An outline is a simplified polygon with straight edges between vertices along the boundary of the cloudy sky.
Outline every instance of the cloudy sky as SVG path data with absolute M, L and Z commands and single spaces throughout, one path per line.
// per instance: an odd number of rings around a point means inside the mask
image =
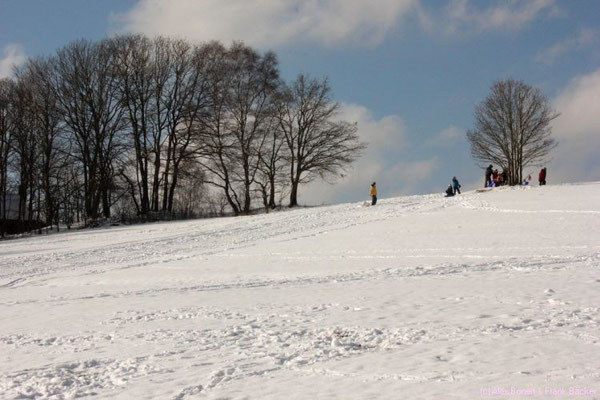
M 52 54 L 57 48 L 77 38 L 97 39 L 122 32 L 171 35 L 201 41 L 217 39 L 227 43 L 238 39 L 261 50 L 273 50 L 278 54 L 282 76 L 291 81 L 300 72 L 317 77 L 329 77 L 334 96 L 341 105 L 341 118 L 358 123 L 360 136 L 370 144 L 362 159 L 334 185 L 327 183 L 313 184 L 299 192 L 301 202 L 309 204 L 335 203 L 366 199 L 370 181 L 377 181 L 381 197 L 443 191 L 454 174 L 467 189 L 483 185 L 483 172 L 471 158 L 464 132 L 472 126 L 474 106 L 484 99 L 493 81 L 510 77 L 523 80 L 543 90 L 561 116 L 554 122 L 553 131 L 559 145 L 547 163 L 548 183 L 600 181 L 600 0 L 504 0 L 500 1 L 452 0 L 124 0 L 83 1 L 79 0 L 0 0 L 0 77 L 10 76 L 12 65 L 21 63 L 29 56 Z M 540 168 L 532 166 L 527 172 L 536 172 Z

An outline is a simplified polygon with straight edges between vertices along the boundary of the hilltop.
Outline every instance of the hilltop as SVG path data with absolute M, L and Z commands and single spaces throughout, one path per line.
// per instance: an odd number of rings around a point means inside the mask
M 599 397 L 600 321 L 600 183 L 535 187 L 498 188 L 487 192 L 470 192 L 448 199 L 439 194 L 381 199 L 374 208 L 358 203 L 299 209 L 254 216 L 152 224 L 92 230 L 0 242 L 0 351 L 4 358 L 0 370 L 0 397 L 67 398 L 97 394 L 101 398 L 254 398 L 258 399 L 359 398 L 463 399 L 492 396 L 492 390 L 560 389 L 551 398 L 569 398 L 569 387 L 590 389 L 585 398 Z

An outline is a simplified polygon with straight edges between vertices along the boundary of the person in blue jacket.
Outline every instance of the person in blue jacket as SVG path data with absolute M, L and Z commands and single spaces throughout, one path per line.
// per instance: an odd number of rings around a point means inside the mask
M 452 186 L 454 194 L 455 196 L 458 192 L 458 194 L 462 193 L 460 191 L 461 186 L 459 182 L 456 177 L 455 175 L 452 179 Z

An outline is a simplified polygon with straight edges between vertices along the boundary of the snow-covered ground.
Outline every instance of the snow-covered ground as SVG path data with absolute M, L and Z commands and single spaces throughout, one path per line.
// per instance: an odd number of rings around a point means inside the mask
M 249 398 L 254 399 L 475 399 L 479 398 L 528 399 L 600 399 L 600 183 L 499 189 L 486 192 L 469 192 L 451 199 L 436 195 L 381 199 L 375 208 L 352 204 L 294 210 L 256 216 L 153 224 L 84 231 L 0 242 L 0 398 L 69 398 L 89 396 L 125 399 Z

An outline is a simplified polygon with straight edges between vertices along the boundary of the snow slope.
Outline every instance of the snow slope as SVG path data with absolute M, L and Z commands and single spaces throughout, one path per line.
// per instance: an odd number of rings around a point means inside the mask
M 90 397 L 128 399 L 246 398 L 257 399 L 392 399 L 561 398 L 600 399 L 600 183 L 499 189 L 481 193 L 471 192 L 451 198 L 434 195 L 381 199 L 375 208 L 354 204 L 292 210 L 257 216 L 154 224 L 81 231 L 0 243 L 0 399 Z

